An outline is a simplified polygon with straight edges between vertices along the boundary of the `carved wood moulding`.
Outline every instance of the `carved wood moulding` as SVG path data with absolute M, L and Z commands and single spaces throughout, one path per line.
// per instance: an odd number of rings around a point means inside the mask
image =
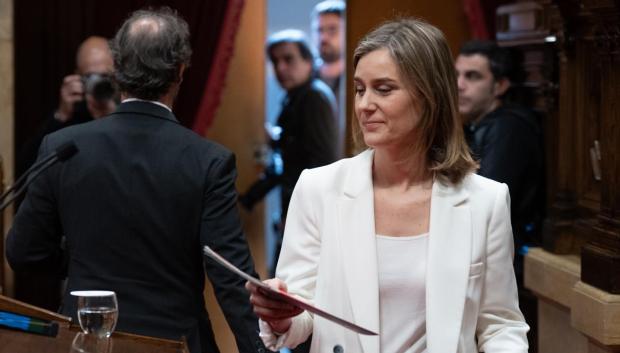
M 581 280 L 613 294 L 620 294 L 620 158 L 616 156 L 620 145 L 620 106 L 616 102 L 620 101 L 620 70 L 618 63 L 620 56 L 620 0 L 542 0 L 538 2 L 548 11 L 556 10 L 560 15 L 560 20 L 549 21 L 551 32 L 558 37 L 561 70 L 560 95 L 560 111 L 562 115 L 558 124 L 559 135 L 566 134 L 566 123 L 573 129 L 574 139 L 559 136 L 558 151 L 567 148 L 567 143 L 572 142 L 576 148 L 574 165 L 576 173 L 571 187 L 577 198 L 577 217 L 573 223 L 573 233 L 588 240 L 581 250 L 582 262 Z M 562 108 L 563 103 L 573 105 L 571 109 Z M 562 156 L 554 156 L 560 160 Z

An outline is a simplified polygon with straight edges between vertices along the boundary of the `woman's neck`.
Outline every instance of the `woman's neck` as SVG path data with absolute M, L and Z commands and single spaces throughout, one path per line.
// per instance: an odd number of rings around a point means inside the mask
M 398 188 L 403 190 L 407 190 L 412 187 L 420 186 L 424 186 L 432 180 L 432 172 L 428 170 L 426 158 L 425 154 L 421 152 L 412 152 L 412 149 L 384 149 L 380 148 L 375 150 L 373 164 L 373 183 L 376 187 L 387 188 Z

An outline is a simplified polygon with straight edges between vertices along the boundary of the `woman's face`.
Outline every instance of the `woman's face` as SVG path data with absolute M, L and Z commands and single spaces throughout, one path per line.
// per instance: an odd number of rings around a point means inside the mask
M 354 74 L 355 112 L 366 144 L 374 149 L 389 147 L 409 148 L 416 143 L 416 129 L 420 120 L 419 112 L 413 99 L 409 88 L 403 79 L 396 64 L 386 48 L 381 48 L 365 55 L 359 60 Z

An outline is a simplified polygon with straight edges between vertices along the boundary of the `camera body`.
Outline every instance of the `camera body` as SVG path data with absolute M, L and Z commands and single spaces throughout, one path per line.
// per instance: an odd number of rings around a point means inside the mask
M 119 91 L 116 84 L 110 75 L 106 74 L 90 73 L 91 74 L 82 75 L 81 80 L 84 87 L 84 92 L 94 98 L 98 102 L 104 102 L 112 100 L 117 101 L 119 100 Z

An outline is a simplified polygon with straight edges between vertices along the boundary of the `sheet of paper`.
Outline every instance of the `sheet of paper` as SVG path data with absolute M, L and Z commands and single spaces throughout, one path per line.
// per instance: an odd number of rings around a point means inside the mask
M 275 290 L 270 287 L 258 279 L 251 276 L 242 271 L 207 246 L 204 246 L 203 250 L 205 255 L 213 259 L 227 269 L 259 287 L 259 290 L 265 295 L 273 299 L 279 300 L 288 303 L 331 321 L 358 333 L 366 335 L 377 335 L 377 333 L 364 328 L 331 314 L 318 308 L 304 300 L 284 292 Z

